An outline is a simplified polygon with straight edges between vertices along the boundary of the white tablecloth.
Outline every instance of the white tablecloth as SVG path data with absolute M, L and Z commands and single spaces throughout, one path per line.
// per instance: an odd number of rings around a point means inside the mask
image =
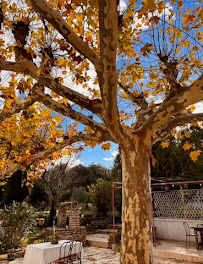
M 54 245 L 49 242 L 37 244 L 32 244 L 27 246 L 23 262 L 23 264 L 47 264 L 53 261 L 58 259 L 60 254 L 60 249 L 61 245 L 65 242 L 68 242 L 68 240 L 60 240 L 58 244 L 56 245 Z M 72 254 L 76 253 L 79 251 L 81 244 L 81 242 L 74 242 L 73 247 Z M 82 252 L 82 256 L 80 257 L 83 257 L 83 249 Z

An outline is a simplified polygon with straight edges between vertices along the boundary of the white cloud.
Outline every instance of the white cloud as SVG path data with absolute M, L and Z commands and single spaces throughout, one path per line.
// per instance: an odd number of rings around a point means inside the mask
M 115 159 L 112 157 L 108 157 L 110 158 L 103 158 L 104 161 L 111 161 Z
M 55 165 L 68 163 L 70 165 L 67 167 L 71 168 L 78 165 L 82 164 L 83 166 L 83 162 L 79 159 L 81 158 L 79 158 L 73 154 L 70 156 L 71 155 L 66 155 L 59 159 L 55 160 Z
M 127 2 L 126 4 L 125 0 L 120 0 L 119 6 L 119 10 L 122 14 L 123 10 L 124 12 L 127 7 Z
M 116 155 L 120 152 L 116 150 L 112 152 L 111 155 L 115 157 L 116 157 Z
M 195 105 L 196 108 L 195 109 L 193 112 L 194 113 L 203 113 L 203 101 L 199 102 L 196 104 Z

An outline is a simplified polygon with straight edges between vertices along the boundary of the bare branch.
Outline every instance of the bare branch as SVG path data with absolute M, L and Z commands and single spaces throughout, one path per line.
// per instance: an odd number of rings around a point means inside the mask
M 203 121 L 203 113 L 199 113 L 195 114 L 188 114 L 176 117 L 173 118 L 166 123 L 161 129 L 157 131 L 154 138 L 154 142 L 152 143 L 156 143 L 158 141 L 165 139 L 169 134 L 172 130 L 173 129 L 178 126 L 184 125 L 188 123 L 194 122 Z
M 163 71 L 164 74 L 170 86 L 170 89 L 169 94 L 166 95 L 165 101 L 167 101 L 174 96 L 179 94 L 186 88 L 182 86 L 181 85 L 177 80 L 178 74 L 178 70 L 177 68 L 178 62 L 177 60 L 173 61 L 169 61 L 169 59 L 167 55 L 163 56 L 160 53 L 159 56 L 160 60 L 164 63 L 165 67 L 165 68 Z
M 71 28 L 63 18 L 59 12 L 59 11 L 55 10 L 46 0 L 30 0 L 31 4 L 33 7 L 41 16 L 43 18 L 49 22 L 76 50 L 90 60 L 94 65 L 97 72 L 100 72 L 100 60 L 98 54 L 92 49 L 75 33 L 73 31 Z

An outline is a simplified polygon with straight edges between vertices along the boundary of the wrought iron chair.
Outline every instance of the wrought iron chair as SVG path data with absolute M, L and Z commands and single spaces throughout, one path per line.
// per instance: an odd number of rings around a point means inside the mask
M 71 264 L 72 262 L 71 257 L 72 259 L 72 256 L 73 242 L 71 241 L 67 242 L 65 242 L 60 246 L 60 250 L 59 259 L 58 259 L 54 261 L 50 263 L 52 264 Z
M 82 253 L 83 245 L 81 241 L 73 241 L 72 244 L 73 242 L 72 246 L 73 244 L 71 255 L 71 262 L 72 260 L 71 264 L 72 263 L 78 262 L 76 263 L 81 264 L 82 262 Z
M 191 234 L 190 232 L 190 228 L 188 224 L 186 223 L 188 222 L 183 222 L 184 230 L 185 228 L 186 238 L 186 248 L 189 241 L 189 247 L 190 245 L 190 237 L 195 237 L 195 234 Z
M 202 230 L 198 232 L 199 234 L 198 238 L 200 242 L 199 243 L 199 247 L 203 248 L 203 231 Z M 203 228 L 203 224 L 198 224 L 197 227 Z

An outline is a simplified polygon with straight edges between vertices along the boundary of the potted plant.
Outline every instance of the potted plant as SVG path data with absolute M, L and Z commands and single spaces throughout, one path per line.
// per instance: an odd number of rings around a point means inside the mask
M 38 219 L 38 223 L 40 227 L 44 225 L 45 219 L 43 218 L 38 218 L 37 221 Z
M 10 250 L 10 251 L 7 256 L 8 261 L 13 261 L 15 259 L 15 255 L 13 254 L 13 250 Z
M 59 235 L 55 234 L 55 235 L 50 236 L 50 240 L 51 244 L 58 244 L 59 239 L 60 239 Z

